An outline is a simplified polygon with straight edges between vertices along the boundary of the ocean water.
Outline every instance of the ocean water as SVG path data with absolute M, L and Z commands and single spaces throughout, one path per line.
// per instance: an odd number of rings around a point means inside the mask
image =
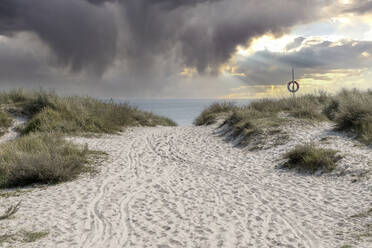
M 213 103 L 217 101 L 221 101 L 223 100 L 211 99 L 167 99 L 147 100 L 136 99 L 127 101 L 132 105 L 136 106 L 141 109 L 147 111 L 170 118 L 176 122 L 180 126 L 191 126 L 196 117 L 208 106 Z M 252 100 L 247 99 L 241 100 L 230 100 L 229 98 L 228 102 L 234 102 L 238 105 L 243 105 L 248 103 Z

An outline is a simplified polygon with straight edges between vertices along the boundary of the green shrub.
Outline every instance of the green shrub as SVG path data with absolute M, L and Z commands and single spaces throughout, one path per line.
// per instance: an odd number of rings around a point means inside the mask
M 214 103 L 208 107 L 195 119 L 194 124 L 194 125 L 198 126 L 205 125 L 210 125 L 216 122 L 217 116 L 223 113 L 227 113 L 231 112 L 235 109 L 237 108 L 234 103 L 228 102 L 217 102 L 215 103 Z
M 289 160 L 282 166 L 288 168 L 296 168 L 302 171 L 314 172 L 320 169 L 327 171 L 331 171 L 336 168 L 336 164 L 341 158 L 340 156 L 336 156 L 337 151 L 330 149 L 318 148 L 311 144 L 296 146 L 295 148 L 284 155 L 284 158 Z
M 90 153 L 86 148 L 82 149 L 66 141 L 60 136 L 52 134 L 31 134 L 13 141 L 0 145 L 0 188 L 24 186 L 36 183 L 45 184 L 50 184 L 62 182 L 76 178 L 81 173 L 87 171 L 88 156 Z

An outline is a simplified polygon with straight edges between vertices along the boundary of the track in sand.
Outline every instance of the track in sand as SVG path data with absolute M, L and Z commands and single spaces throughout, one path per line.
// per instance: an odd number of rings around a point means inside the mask
M 75 181 L 36 190 L 16 198 L 9 199 L 8 203 L 22 199 L 22 208 L 17 214 L 17 218 L 0 223 L 0 229 L 7 228 L 9 232 L 16 232 L 19 228 L 49 230 L 49 236 L 33 243 L 14 243 L 11 247 L 113 247 L 156 247 L 160 248 L 179 247 L 303 247 L 311 248 L 327 247 L 338 247 L 353 240 L 351 233 L 355 227 L 349 216 L 362 211 L 372 203 L 371 190 L 363 183 L 351 183 L 341 178 L 308 176 L 276 169 L 277 159 L 289 148 L 284 146 L 262 151 L 251 152 L 235 147 L 216 135 L 211 127 L 157 127 L 155 128 L 134 128 L 121 135 L 111 135 L 98 138 L 73 138 L 73 141 L 81 144 L 88 143 L 90 149 L 105 150 L 110 156 L 99 168 L 99 173 L 94 176 L 84 176 Z M 316 127 L 312 130 L 304 130 L 303 137 L 318 135 L 323 131 Z M 367 243 L 357 247 L 367 247 Z

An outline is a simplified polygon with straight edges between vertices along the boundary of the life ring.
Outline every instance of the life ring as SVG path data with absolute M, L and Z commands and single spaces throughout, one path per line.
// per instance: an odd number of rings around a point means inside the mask
M 287 87 L 289 92 L 294 93 L 296 93 L 298 91 L 300 87 L 298 82 L 296 81 L 290 81 L 289 83 L 288 81 Z

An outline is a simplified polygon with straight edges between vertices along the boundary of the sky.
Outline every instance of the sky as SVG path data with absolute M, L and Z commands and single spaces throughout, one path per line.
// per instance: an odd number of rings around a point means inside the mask
M 51 89 L 63 94 L 89 95 L 101 98 L 218 98 L 227 99 L 246 98 L 279 97 L 288 95 L 286 84 L 291 78 L 291 67 L 295 68 L 296 79 L 300 84 L 300 93 L 311 93 L 321 90 L 335 92 L 343 88 L 372 89 L 372 0 L 366 0 L 75 0 L 0 0 L 0 91 L 14 88 Z

